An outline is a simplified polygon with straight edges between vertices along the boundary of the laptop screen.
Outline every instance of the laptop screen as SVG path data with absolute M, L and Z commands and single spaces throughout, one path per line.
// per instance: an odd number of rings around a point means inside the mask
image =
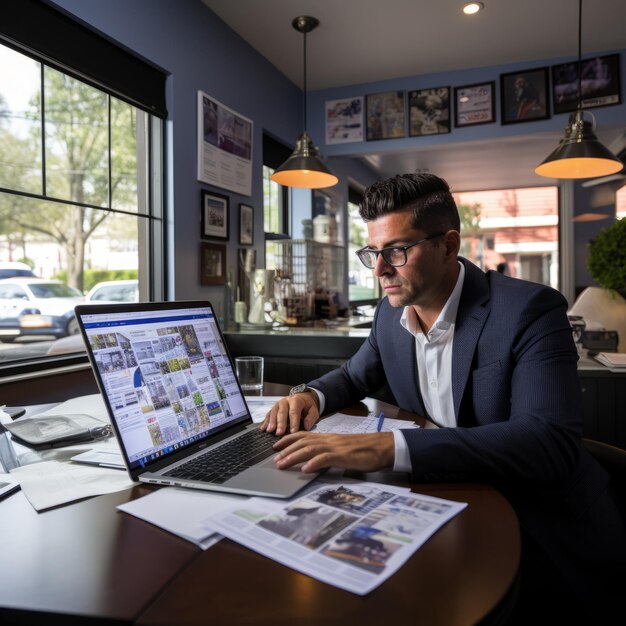
M 146 467 L 168 455 L 195 444 L 230 425 L 249 420 L 249 413 L 239 387 L 213 311 L 209 303 L 175 308 L 162 302 L 160 308 L 149 305 L 121 305 L 81 306 L 76 309 L 91 353 L 92 363 L 99 373 L 101 390 L 109 406 L 131 470 Z

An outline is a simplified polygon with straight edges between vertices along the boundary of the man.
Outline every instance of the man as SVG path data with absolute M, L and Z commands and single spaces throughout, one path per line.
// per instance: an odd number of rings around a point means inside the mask
M 624 525 L 608 486 L 608 476 L 581 445 L 580 388 L 576 370 L 577 354 L 566 314 L 567 302 L 556 290 L 493 272 L 486 273 L 459 256 L 461 220 L 446 181 L 429 174 L 407 174 L 370 186 L 359 209 L 368 229 L 368 246 L 357 252 L 362 262 L 373 269 L 387 297 L 379 303 L 370 335 L 350 361 L 274 404 L 261 428 L 285 437 L 275 444 L 277 466 L 284 469 L 303 462 L 302 471 L 309 472 L 332 466 L 367 471 L 389 468 L 410 473 L 414 482 L 433 480 L 488 482 L 505 495 L 515 509 L 522 529 L 522 594 L 539 594 L 545 581 L 554 615 L 572 625 L 579 615 L 578 601 L 598 623 L 609 623 L 624 579 L 626 548 Z M 428 417 L 442 428 L 359 435 L 316 434 L 308 432 L 323 413 L 335 412 L 378 390 L 386 381 L 399 407 Z M 520 619 L 536 621 L 535 608 Z M 587 616 L 581 623 L 594 623 Z

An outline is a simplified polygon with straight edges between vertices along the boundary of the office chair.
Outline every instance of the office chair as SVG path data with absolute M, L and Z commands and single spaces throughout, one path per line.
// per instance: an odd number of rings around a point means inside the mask
M 626 450 L 617 447 L 612 445 L 595 440 L 583 438 L 582 442 L 584 446 L 592 455 L 604 468 L 610 476 L 612 489 L 617 497 L 618 503 L 624 515 L 626 516 Z

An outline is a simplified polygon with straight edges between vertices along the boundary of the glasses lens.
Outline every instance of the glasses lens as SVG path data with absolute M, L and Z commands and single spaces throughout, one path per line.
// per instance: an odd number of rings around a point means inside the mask
M 373 251 L 366 249 L 357 251 L 356 253 L 359 259 L 364 266 L 370 269 L 374 268 L 376 261 L 376 255 Z
M 387 264 L 395 267 L 404 265 L 407 259 L 406 252 L 405 248 L 386 248 L 382 250 L 383 258 Z

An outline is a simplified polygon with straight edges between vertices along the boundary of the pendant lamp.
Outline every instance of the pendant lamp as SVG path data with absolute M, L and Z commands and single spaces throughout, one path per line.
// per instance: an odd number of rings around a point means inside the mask
M 334 176 L 322 161 L 320 155 L 319 150 L 313 143 L 306 129 L 307 123 L 306 59 L 306 35 L 319 25 L 319 20 L 310 16 L 298 16 L 292 22 L 292 27 L 304 35 L 304 83 L 303 108 L 304 130 L 298 139 L 294 150 L 288 159 L 271 175 L 271 180 L 283 186 L 314 189 L 329 187 L 337 184 L 338 178 Z
M 578 99 L 577 110 L 571 114 L 562 139 L 557 147 L 535 170 L 536 174 L 550 178 L 567 179 L 591 178 L 613 174 L 623 169 L 623 163 L 607 148 L 598 140 L 595 134 L 595 118 L 590 111 L 583 111 L 582 102 L 582 0 L 579 0 L 578 49 L 577 73 L 578 77 Z M 585 112 L 589 115 L 592 121 L 584 120 Z

